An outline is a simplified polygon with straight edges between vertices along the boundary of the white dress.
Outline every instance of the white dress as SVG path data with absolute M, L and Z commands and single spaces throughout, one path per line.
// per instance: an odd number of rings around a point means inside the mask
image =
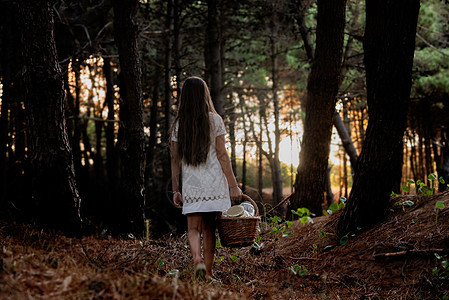
M 222 135 L 226 135 L 226 130 L 223 121 L 220 116 L 211 112 L 209 114 L 211 125 L 211 143 L 206 162 L 198 166 L 189 166 L 182 162 L 182 189 L 183 207 L 182 212 L 184 215 L 198 212 L 219 212 L 226 211 L 231 205 L 229 193 L 228 183 L 217 157 L 216 146 L 216 137 Z M 174 127 L 174 131 L 172 135 L 172 141 L 177 141 L 178 122 Z

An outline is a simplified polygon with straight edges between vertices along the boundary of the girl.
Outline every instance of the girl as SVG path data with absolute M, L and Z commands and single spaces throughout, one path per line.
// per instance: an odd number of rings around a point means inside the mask
M 241 200 L 242 192 L 238 186 L 236 179 L 232 170 L 230 159 L 225 147 L 225 137 L 226 131 L 222 119 L 215 111 L 207 85 L 203 80 L 197 77 L 188 77 L 183 84 L 179 105 L 178 112 L 173 124 L 170 149 L 171 155 L 172 187 L 174 192 L 173 201 L 177 208 L 182 208 L 182 213 L 187 216 L 188 233 L 189 243 L 195 269 L 195 275 L 201 279 L 214 277 L 212 271 L 216 244 L 215 237 L 217 213 L 227 210 L 231 205 L 230 200 Z M 179 177 L 182 165 L 182 194 L 179 190 Z M 204 261 L 201 253 L 201 233 L 203 237 Z

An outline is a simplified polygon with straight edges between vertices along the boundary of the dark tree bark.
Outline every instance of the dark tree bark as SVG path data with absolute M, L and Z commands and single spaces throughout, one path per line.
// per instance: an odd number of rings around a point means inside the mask
M 80 176 L 82 167 L 81 160 L 81 150 L 80 146 L 81 136 L 80 108 L 80 83 L 81 85 L 80 78 L 80 66 L 78 61 L 74 60 L 72 64 L 74 72 L 75 78 L 75 102 L 73 115 L 74 119 L 73 126 L 73 141 L 72 148 L 74 164 L 75 172 L 77 179 Z
M 70 90 L 69 81 L 69 74 L 70 70 L 69 65 L 69 60 L 61 65 L 63 69 L 64 84 L 66 96 L 66 115 L 67 119 L 66 120 L 67 132 L 70 144 L 73 145 L 73 118 L 75 102 L 75 97 L 74 99 L 73 95 Z
M 6 154 L 7 152 L 7 148 L 8 126 L 9 123 L 8 120 L 9 99 L 10 81 L 7 74 L 6 77 L 4 72 L 3 75 L 3 90 L 1 110 L 0 123 L 0 209 L 6 201 L 6 193 L 7 185 L 6 181 L 7 177 L 7 158 Z
M 310 31 L 305 24 L 304 13 L 311 4 L 311 0 L 292 0 L 297 9 L 297 13 L 294 13 L 299 30 L 303 41 L 307 56 L 310 61 L 313 61 L 314 57 L 312 38 L 311 39 Z M 353 144 L 350 134 L 346 128 L 340 116 L 337 112 L 334 112 L 333 119 L 333 123 L 336 128 L 345 150 L 350 158 L 352 170 L 355 169 L 358 156 Z M 348 69 L 346 62 L 352 54 L 353 35 L 349 35 L 346 45 L 344 55 L 338 87 L 340 87 Z M 356 30 L 359 26 L 358 18 L 359 10 L 356 3 L 355 8 L 350 4 L 351 11 L 353 15 L 353 22 L 351 26 L 350 31 Z M 327 202 L 330 204 L 333 198 L 331 183 L 330 178 L 326 180 L 326 194 Z M 328 171 L 332 167 L 328 166 Z M 326 176 L 329 177 L 329 171 Z M 344 182 L 347 182 L 346 178 Z
M 415 135 L 413 130 L 412 133 L 407 133 L 407 136 L 409 140 L 411 146 L 409 159 L 410 161 L 410 166 L 412 173 L 414 181 L 417 181 L 418 177 L 418 173 L 416 165 L 416 154 Z
M 223 116 L 225 112 L 224 110 L 223 84 L 221 61 L 220 40 L 217 6 L 217 0 L 212 0 L 208 1 L 207 0 L 208 10 L 207 39 L 209 52 L 206 59 L 210 60 L 206 64 L 208 67 L 208 73 L 210 77 L 210 94 L 217 113 Z
M 172 97 L 171 80 L 171 58 L 172 60 L 171 33 L 170 35 L 172 25 L 173 15 L 173 8 L 172 1 L 167 1 L 167 14 L 165 24 L 166 34 L 164 37 L 165 50 L 164 59 L 164 65 L 165 69 L 164 72 L 164 111 L 165 117 L 164 140 L 168 142 L 169 138 L 170 132 L 169 132 L 172 121 L 172 109 L 173 101 Z
M 241 189 L 244 194 L 246 190 L 247 171 L 247 166 L 246 151 L 247 141 L 246 143 L 247 134 L 245 130 L 245 139 L 243 142 L 243 151 L 242 166 L 241 185 Z
M 308 0 L 291 0 L 295 11 L 293 11 L 300 34 L 303 41 L 307 56 L 309 60 L 312 60 L 314 56 L 312 39 L 309 28 L 306 26 L 305 19 L 305 13 L 311 4 L 312 1 Z
M 366 0 L 366 25 L 364 43 L 369 119 L 365 141 L 359 158 L 353 187 L 346 206 L 340 218 L 338 226 L 338 232 L 340 236 L 350 232 L 354 232 L 357 226 L 365 229 L 375 224 L 383 217 L 389 202 L 391 192 L 397 187 L 393 186 L 399 182 L 402 174 L 402 161 L 403 137 L 406 124 L 406 118 L 410 100 L 411 74 L 415 42 L 416 27 L 419 8 L 419 0 L 384 0 L 378 1 Z
M 29 147 L 26 151 L 27 143 L 27 136 L 26 132 L 27 126 L 27 119 L 24 107 L 25 105 L 25 100 L 24 83 L 23 81 L 19 83 L 16 80 L 15 84 L 19 85 L 12 90 L 13 97 L 18 97 L 10 105 L 13 117 L 10 121 L 10 128 L 14 128 L 15 137 L 14 140 L 14 157 L 15 161 L 24 161 L 28 151 L 29 151 Z
M 420 110 L 422 118 L 421 119 L 423 131 L 422 131 L 424 142 L 425 164 L 426 171 L 424 175 L 427 176 L 434 172 L 433 164 L 434 160 L 432 156 L 431 144 L 433 139 L 432 134 L 432 125 L 431 115 L 432 117 L 431 108 L 431 104 L 429 98 L 425 98 L 420 100 L 421 108 Z
M 273 196 L 275 206 L 283 200 L 283 183 L 282 174 L 279 157 L 280 149 L 280 141 L 281 137 L 279 120 L 280 116 L 279 108 L 278 91 L 278 52 L 277 45 L 275 39 L 275 33 L 273 29 L 270 39 L 271 45 L 271 65 L 272 89 L 271 87 L 272 94 L 272 98 L 274 110 L 275 126 L 275 132 L 274 151 L 271 155 L 270 163 L 272 174 Z M 280 209 L 280 213 L 283 217 L 286 215 L 286 209 L 283 205 Z M 276 20 L 276 16 L 274 16 L 272 21 L 274 29 Z M 271 150 L 271 146 L 270 144 L 270 152 Z
M 74 170 L 71 151 L 66 130 L 64 106 L 64 85 L 60 67 L 57 61 L 57 54 L 54 40 L 52 7 L 49 1 L 34 1 L 26 0 L 18 2 L 23 29 L 22 30 L 23 56 L 25 69 L 24 78 L 26 90 L 26 96 L 25 100 L 27 117 L 30 154 L 30 161 L 32 172 L 32 186 L 33 200 L 37 206 L 34 213 L 42 223 L 60 226 L 64 229 L 72 231 L 78 229 L 80 224 L 80 199 L 75 182 Z
M 263 174 L 264 170 L 263 163 L 263 154 L 262 152 L 263 150 L 261 146 L 263 141 L 262 140 L 262 122 L 263 110 L 262 106 L 259 110 L 260 130 L 261 130 L 260 134 L 257 137 L 255 136 L 255 140 L 258 145 L 258 171 L 257 175 L 258 181 L 257 179 L 258 187 L 258 193 L 261 197 L 263 194 Z M 253 136 L 255 133 L 254 127 L 252 121 L 251 123 L 251 128 L 253 132 Z
M 181 11 L 181 6 L 178 0 L 173 0 L 173 55 L 176 80 L 176 96 L 178 101 L 180 96 L 182 87 L 181 83 L 182 81 L 182 70 L 181 59 L 182 37 L 180 28 L 182 24 L 180 19 Z
M 333 116 L 335 109 L 335 99 L 338 89 L 340 71 L 343 48 L 343 34 L 345 23 L 345 0 L 318 0 L 318 7 L 316 45 L 316 51 L 308 81 L 307 91 L 308 91 L 305 113 L 304 133 L 301 147 L 300 160 L 295 185 L 295 192 L 292 203 L 294 209 L 298 207 L 306 207 L 317 215 L 322 215 L 322 206 L 330 148 L 330 142 Z
M 146 157 L 147 163 L 146 170 L 146 174 L 145 178 L 153 178 L 154 174 L 154 164 L 155 148 L 157 141 L 157 117 L 158 111 L 159 93 L 160 71 L 161 71 L 159 66 L 156 66 L 155 72 L 154 72 L 152 97 L 151 101 L 150 112 L 150 118 L 149 122 L 150 132 Z
M 341 139 L 343 147 L 344 147 L 345 151 L 348 155 L 349 156 L 352 168 L 355 170 L 357 163 L 358 155 L 348 131 L 343 121 L 340 116 L 337 112 L 334 112 L 333 119 L 333 123 Z
M 78 178 L 82 178 L 81 184 L 89 182 L 89 172 L 91 159 L 94 165 L 95 163 L 95 157 L 93 154 L 92 146 L 90 140 L 90 138 L 87 131 L 89 120 L 91 116 L 92 94 L 92 90 L 90 90 L 88 94 L 88 103 L 86 109 L 85 118 L 81 120 L 80 130 L 82 135 L 82 141 L 84 149 L 82 153 L 84 156 L 84 161 L 83 159 L 84 164 L 81 169 L 81 173 L 78 174 Z
M 438 144 L 438 142 L 434 142 L 432 146 L 436 164 L 437 172 L 437 178 L 443 178 L 443 182 L 439 181 L 438 188 L 439 193 L 448 189 L 449 179 L 449 138 L 448 140 L 449 134 L 449 122 L 448 120 L 446 126 L 441 126 L 440 136 L 440 140 Z M 436 137 L 432 137 L 436 141 Z
M 103 133 L 104 121 L 96 120 L 95 121 L 96 144 L 95 147 L 96 149 L 95 154 L 94 167 L 95 171 L 96 179 L 99 184 L 103 184 L 104 182 L 104 168 L 102 152 L 102 139 Z
M 235 125 L 236 117 L 234 112 L 231 112 L 230 116 L 229 129 L 229 135 L 231 146 L 231 156 L 230 154 L 231 159 L 231 163 L 232 169 L 237 179 L 237 171 L 236 152 L 236 146 L 235 129 Z
M 244 140 L 242 141 L 243 147 L 243 151 L 242 172 L 241 180 L 242 188 L 242 192 L 245 192 L 246 188 L 246 178 L 247 174 L 246 161 L 246 149 L 248 138 L 248 131 L 246 125 L 246 120 L 245 115 L 249 113 L 247 111 L 244 107 L 244 104 L 243 95 L 239 93 L 238 99 L 239 97 L 239 103 L 242 113 L 241 118 L 242 116 L 242 122 L 244 133 Z
M 176 79 L 176 96 L 178 100 L 181 92 L 182 68 L 181 61 L 181 50 L 182 44 L 181 25 L 182 27 L 181 15 L 182 7 L 178 0 L 167 1 L 165 25 L 166 33 L 164 37 L 164 46 L 165 50 L 164 57 L 164 99 L 163 103 L 164 111 L 164 119 L 163 144 L 169 144 L 170 131 L 173 120 L 173 93 L 171 85 L 172 67 L 172 55 L 174 59 L 174 63 Z M 167 195 L 169 183 L 171 178 L 171 173 L 170 168 L 163 168 L 162 176 L 158 177 L 159 183 L 155 183 L 159 188 L 151 193 L 157 192 L 158 199 L 161 199 Z M 167 146 L 158 152 L 162 165 L 170 165 L 170 156 L 169 147 Z M 174 208 L 165 201 L 161 210 L 169 211 Z M 155 88 L 153 97 L 159 97 L 159 87 Z M 156 108 L 150 112 L 156 116 Z M 155 84 L 159 84 L 155 77 Z M 153 200 L 152 205 L 157 205 Z M 156 72 L 155 76 L 159 76 Z M 156 145 L 157 138 L 154 143 Z M 172 37 L 172 31 L 173 33 L 173 40 Z M 173 41 L 173 48 L 172 45 L 172 39 Z M 157 122 L 155 121 L 155 127 Z M 155 130 L 154 134 L 157 134 Z
M 441 154 L 441 163 L 437 166 L 438 178 L 443 177 L 444 183 L 444 185 L 441 181 L 439 184 L 439 191 L 444 191 L 448 189 L 449 179 L 449 121 L 448 123 L 442 130 L 441 145 L 442 143 Z
M 14 16 L 17 15 L 15 5 L 8 1 L 0 4 L 0 16 L 4 23 L 2 30 L 0 32 L 0 38 L 3 44 L 7 46 L 0 47 L 1 58 L 0 68 L 2 80 L 2 97 L 0 123 L 0 210 L 6 202 L 6 195 L 8 187 L 7 180 L 7 155 L 8 133 L 10 130 L 9 122 L 10 118 L 8 112 L 10 108 L 10 102 L 12 102 L 13 73 L 14 53 L 18 52 L 16 48 L 16 44 L 14 38 L 14 32 L 15 27 L 13 22 Z
M 334 195 L 332 191 L 331 178 L 330 174 L 331 172 L 332 166 L 329 165 L 327 169 L 326 176 L 326 201 L 328 206 L 330 206 L 333 202 Z
M 258 187 L 258 194 L 262 196 L 263 194 L 263 173 L 264 169 L 263 164 L 263 156 L 262 151 L 259 147 L 258 149 L 258 159 L 257 157 L 258 165 L 258 171 L 257 175 L 258 181 L 257 179 Z M 260 143 L 261 141 L 261 136 L 260 138 Z
M 278 156 L 275 155 L 277 146 L 275 146 L 275 150 L 273 152 L 273 142 L 270 136 L 268 125 L 268 120 L 266 112 L 266 104 L 265 99 L 266 95 L 263 93 L 259 93 L 258 97 L 260 102 L 259 106 L 260 106 L 259 112 L 260 120 L 260 131 L 259 138 L 256 138 L 256 142 L 259 152 L 265 156 L 268 160 L 271 172 L 271 180 L 273 188 L 273 204 L 275 205 L 281 202 L 283 197 L 282 192 L 282 179 L 281 175 L 280 162 Z M 263 149 L 263 140 L 262 142 L 263 131 L 265 131 L 265 136 L 267 137 L 268 151 Z M 278 212 L 281 216 L 285 216 L 285 207 L 280 207 Z M 254 136 L 256 135 L 253 123 L 251 123 L 251 129 Z M 259 169 L 259 176 L 261 179 L 259 185 L 261 188 L 262 176 L 261 169 Z M 275 143 L 277 143 L 277 137 Z
M 138 46 L 137 42 L 138 26 L 136 18 L 139 1 L 135 0 L 113 0 L 114 16 L 114 27 L 116 43 L 118 47 L 121 74 L 123 79 L 120 92 L 121 96 L 119 140 L 117 145 L 120 157 L 121 173 L 118 209 L 122 210 L 119 231 L 139 233 L 143 232 L 144 218 L 144 152 L 143 101 L 141 85 L 141 71 L 139 61 Z
M 106 137 L 106 167 L 108 183 L 110 189 L 116 185 L 117 172 L 117 168 L 115 152 L 115 122 L 113 122 L 115 119 L 115 107 L 114 109 L 115 100 L 113 83 L 112 74 L 111 62 L 109 58 L 104 58 L 104 62 L 103 71 L 105 77 L 106 85 L 106 94 L 105 99 L 108 110 L 108 121 L 106 125 L 105 133 Z

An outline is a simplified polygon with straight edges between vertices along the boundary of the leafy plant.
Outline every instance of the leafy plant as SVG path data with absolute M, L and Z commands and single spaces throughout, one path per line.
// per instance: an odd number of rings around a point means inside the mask
M 327 215 L 332 213 L 340 209 L 345 206 L 346 201 L 347 201 L 346 197 L 340 197 L 340 202 L 338 203 L 333 202 L 325 212 L 323 209 L 323 215 Z
M 356 230 L 358 231 L 354 232 L 356 233 L 350 232 L 340 238 L 339 243 L 339 245 L 344 245 L 348 242 L 350 238 L 354 237 L 359 233 L 360 233 L 362 229 L 361 227 L 357 227 Z
M 221 248 L 222 246 L 220 238 L 218 238 L 216 242 L 216 248 Z
M 349 238 L 349 236 L 347 235 L 345 235 L 341 237 L 339 241 L 339 244 L 342 245 L 346 244 L 348 242 Z
M 308 271 L 304 265 L 300 266 L 299 265 L 295 265 L 290 267 L 289 268 L 295 276 L 304 276 Z
M 217 257 L 216 256 L 215 260 L 217 263 L 222 262 L 224 260 L 224 256 L 222 255 Z
M 291 210 L 292 214 L 298 216 L 298 221 L 299 219 L 302 224 L 310 223 L 308 222 L 313 223 L 312 217 L 311 219 L 312 213 L 306 208 L 299 208 L 295 211 L 296 210 Z
M 428 185 L 427 185 L 423 182 L 420 180 L 415 181 L 409 178 L 406 182 L 411 185 L 415 185 L 415 188 L 417 196 L 421 195 L 422 196 L 430 196 L 434 194 L 435 194 L 438 184 L 438 183 L 445 184 L 444 178 L 443 177 L 437 178 L 437 174 L 432 173 L 427 176 Z M 401 186 L 401 188 L 404 193 L 409 193 L 410 191 L 410 187 L 405 184 Z M 449 183 L 448 186 L 449 188 Z
M 272 229 L 271 233 L 275 235 L 282 233 L 282 237 L 286 237 L 290 235 L 292 233 L 290 232 L 286 232 L 287 229 L 291 227 L 292 223 L 291 221 L 287 221 L 281 224 L 283 226 L 274 226 Z
M 439 184 L 440 182 L 443 186 L 445 183 L 447 187 L 449 187 L 449 183 L 446 183 L 443 177 L 440 176 L 439 180 Z
M 231 257 L 232 260 L 237 263 L 239 262 L 239 256 L 238 258 L 239 251 L 237 250 L 235 250 L 235 254 L 232 254 Z
M 291 227 L 293 223 L 290 221 L 283 221 L 280 217 L 276 216 L 272 217 L 270 217 L 269 220 L 272 226 L 273 226 L 271 232 L 275 237 L 276 239 L 279 234 L 283 234 L 280 236 L 285 237 L 289 236 L 292 232 L 287 232 L 286 230 Z
M 414 202 L 410 200 L 405 200 L 407 201 L 399 202 L 394 203 L 397 205 L 402 205 L 403 207 L 407 205 L 408 206 L 413 206 L 415 203 Z
M 432 273 L 434 276 L 438 276 L 439 279 L 448 279 L 449 277 L 449 262 L 447 258 L 447 255 L 441 256 L 437 253 L 434 253 L 435 256 L 437 260 L 437 262 L 439 262 L 442 268 L 440 270 L 437 265 L 434 269 L 433 267 Z
M 436 218 L 435 220 L 437 225 L 437 223 L 439 211 L 444 209 L 445 207 L 444 203 L 441 201 L 437 201 L 435 205 L 436 209 Z
M 256 242 L 254 242 L 251 247 L 257 250 L 260 250 L 260 245 Z

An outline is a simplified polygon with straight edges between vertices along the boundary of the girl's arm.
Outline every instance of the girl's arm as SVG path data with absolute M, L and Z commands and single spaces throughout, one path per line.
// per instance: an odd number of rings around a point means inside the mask
M 182 203 L 182 198 L 181 194 L 179 190 L 179 184 L 180 166 L 181 164 L 178 153 L 178 142 L 171 141 L 170 146 L 171 163 L 172 183 L 172 190 L 174 193 L 173 200 L 176 207 L 181 208 L 180 204 Z
M 216 147 L 217 157 L 219 161 L 223 171 L 228 183 L 230 190 L 230 194 L 231 200 L 240 200 L 242 196 L 242 192 L 238 186 L 235 176 L 233 172 L 231 162 L 225 146 L 225 135 L 221 135 L 216 137 Z

